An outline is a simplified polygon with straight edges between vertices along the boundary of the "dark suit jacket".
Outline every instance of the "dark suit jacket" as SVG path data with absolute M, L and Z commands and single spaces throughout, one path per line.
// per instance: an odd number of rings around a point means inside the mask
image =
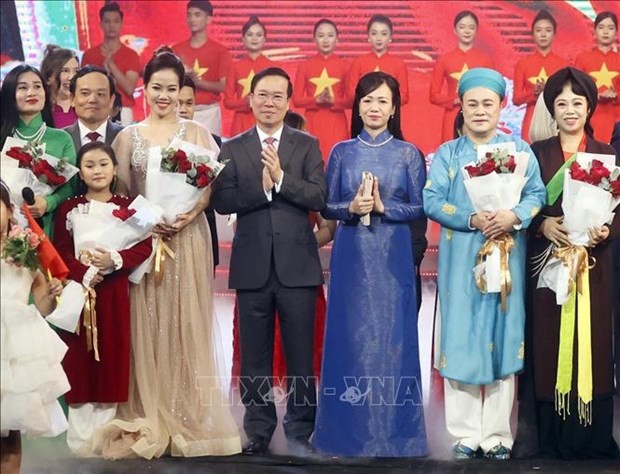
M 111 145 L 114 140 L 116 136 L 124 127 L 119 124 L 115 123 L 108 120 L 106 129 L 106 133 L 105 144 Z M 81 140 L 79 126 L 77 121 L 71 125 L 64 128 L 71 136 L 73 140 L 75 146 L 76 152 L 80 152 L 79 151 L 82 145 Z
M 276 274 L 281 284 L 288 287 L 318 286 L 323 283 L 322 272 L 316 241 L 309 218 L 309 210 L 319 211 L 324 207 L 326 198 L 326 186 L 322 159 L 317 140 L 311 136 L 284 125 L 278 152 L 284 175 L 280 193 L 272 192 L 272 202 L 268 201 L 262 186 L 261 144 L 255 127 L 224 143 L 221 150 L 220 160 L 228 163 L 214 184 L 213 203 L 215 210 L 221 214 L 237 213 L 237 229 L 234 237 L 230 266 L 229 286 L 233 289 L 258 289 L 267 282 L 273 261 Z

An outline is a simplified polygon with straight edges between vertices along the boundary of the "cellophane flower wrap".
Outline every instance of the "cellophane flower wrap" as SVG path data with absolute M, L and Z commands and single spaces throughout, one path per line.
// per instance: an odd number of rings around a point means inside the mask
M 515 142 L 503 143 L 477 146 L 477 160 L 463 167 L 464 185 L 474 209 L 477 213 L 486 212 L 494 212 L 504 209 L 510 210 L 517 206 L 521 200 L 521 193 L 528 179 L 526 175 L 530 155 L 526 152 L 517 152 Z M 477 262 L 474 271 L 477 285 L 482 293 L 502 293 L 502 308 L 506 308 L 506 299 L 511 290 L 511 283 L 508 262 L 510 250 L 515 246 L 511 235 L 507 234 L 499 239 L 487 240 L 479 252 Z
M 571 244 L 575 247 L 586 247 L 589 241 L 588 230 L 594 228 L 598 228 L 613 221 L 615 208 L 620 204 L 620 167 L 615 165 L 615 156 L 586 153 L 578 153 L 576 159 L 564 173 L 562 201 L 562 208 L 564 216 L 563 226 L 567 229 Z M 556 255 L 548 260 L 540 273 L 538 287 L 552 289 L 556 294 L 556 302 L 560 305 L 565 304 L 568 300 L 571 289 L 578 276 L 574 273 L 578 270 L 576 262 L 566 265 Z
M 168 147 L 160 149 L 156 147 L 152 148 L 147 161 L 146 188 L 145 190 L 147 199 L 163 209 L 163 217 L 167 224 L 172 224 L 176 219 L 177 215 L 189 212 L 196 204 L 205 190 L 213 181 L 224 167 L 224 164 L 217 161 L 217 152 L 179 139 L 175 138 Z
M 111 203 L 105 203 L 94 201 L 76 206 L 67 217 L 67 227 L 73 235 L 75 255 L 78 260 L 86 252 L 92 252 L 96 247 L 117 251 L 127 249 L 149 237 L 154 226 L 161 220 L 162 210 L 142 196 L 138 195 L 127 208 Z
M 45 143 L 29 142 L 13 137 L 8 137 L 1 153 L 0 163 L 2 178 L 11 191 L 11 200 L 19 207 L 23 201 L 21 192 L 24 187 L 28 187 L 32 189 L 35 195 L 45 196 L 49 195 L 58 187 L 66 183 L 78 172 L 78 168 L 68 163 L 65 159 L 52 156 L 45 153 L 46 147 Z

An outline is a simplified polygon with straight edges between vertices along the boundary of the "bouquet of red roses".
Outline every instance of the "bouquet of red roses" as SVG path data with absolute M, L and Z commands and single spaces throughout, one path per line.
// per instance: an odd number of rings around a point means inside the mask
M 179 139 L 174 139 L 168 148 L 162 149 L 158 153 L 158 147 L 150 148 L 147 164 L 146 189 L 146 197 L 164 210 L 164 219 L 169 223 L 174 223 L 177 215 L 188 212 L 195 206 L 206 187 L 210 185 L 224 167 L 225 165 L 217 161 L 217 152 Z
M 614 211 L 620 203 L 620 167 L 615 165 L 615 156 L 584 153 L 578 153 L 576 159 L 564 172 L 562 197 L 563 223 L 569 234 L 570 246 L 557 249 L 541 270 L 538 286 L 552 289 L 556 294 L 556 304 L 563 305 L 568 301 L 572 288 L 571 282 L 577 281 L 578 269 L 583 265 L 577 263 L 581 255 L 587 256 L 585 248 L 589 243 L 588 229 L 599 228 L 605 224 L 611 223 L 614 218 Z
M 8 137 L 2 152 L 1 166 L 3 179 L 12 191 L 12 200 L 18 205 L 22 204 L 21 190 L 25 187 L 30 187 L 36 195 L 46 196 L 52 193 L 56 187 L 63 185 L 73 177 L 79 170 L 64 159 L 54 157 L 45 153 L 45 145 L 37 142 L 28 142 L 12 137 Z
M 219 170 L 217 172 L 203 160 L 204 158 L 193 153 L 188 154 L 182 149 L 168 148 L 162 151 L 161 170 L 165 172 L 182 173 L 186 174 L 186 182 L 191 185 L 197 188 L 206 188 L 215 178 Z M 215 167 L 221 169 L 222 166 Z
M 588 245 L 588 229 L 601 226 L 612 221 L 614 215 L 613 211 L 620 203 L 620 167 L 615 165 L 615 157 L 611 155 L 600 155 L 584 153 L 578 153 L 576 159 L 565 172 L 562 207 L 564 214 L 564 225 L 569 232 L 569 238 L 574 245 Z

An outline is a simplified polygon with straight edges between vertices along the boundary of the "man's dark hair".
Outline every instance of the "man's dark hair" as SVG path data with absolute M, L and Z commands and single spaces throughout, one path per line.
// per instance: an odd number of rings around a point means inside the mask
M 190 0 L 187 5 L 187 9 L 192 8 L 197 8 L 205 12 L 209 16 L 213 16 L 214 12 L 213 6 L 209 0 Z
M 282 69 L 278 67 L 269 67 L 258 72 L 253 78 L 251 82 L 250 92 L 254 93 L 255 88 L 257 83 L 262 79 L 268 76 L 277 76 L 285 78 L 288 82 L 287 91 L 287 98 L 290 98 L 292 96 L 293 88 L 292 83 L 288 74 Z
M 122 21 L 124 16 L 122 11 L 118 3 L 114 2 L 109 2 L 111 3 L 106 3 L 99 11 L 99 15 L 100 21 L 102 21 L 105 13 L 110 12 L 115 12 L 119 14 Z
M 99 66 L 93 65 L 85 65 L 79 69 L 77 73 L 73 76 L 70 82 L 69 89 L 71 94 L 75 95 L 77 84 L 77 80 L 82 77 L 88 74 L 93 73 L 98 73 L 102 74 L 107 77 L 109 84 L 109 88 L 110 96 L 112 96 L 116 93 L 116 89 L 114 80 L 110 73 L 107 72 L 107 70 Z
M 181 88 L 186 87 L 190 87 L 194 92 L 195 94 L 196 90 L 196 85 L 193 79 L 187 75 L 185 75 Z

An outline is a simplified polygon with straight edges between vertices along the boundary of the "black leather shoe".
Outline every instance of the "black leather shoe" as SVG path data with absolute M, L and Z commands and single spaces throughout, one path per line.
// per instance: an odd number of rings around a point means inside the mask
M 241 453 L 248 455 L 262 455 L 268 453 L 269 443 L 267 440 L 261 439 L 250 439 L 244 446 Z

